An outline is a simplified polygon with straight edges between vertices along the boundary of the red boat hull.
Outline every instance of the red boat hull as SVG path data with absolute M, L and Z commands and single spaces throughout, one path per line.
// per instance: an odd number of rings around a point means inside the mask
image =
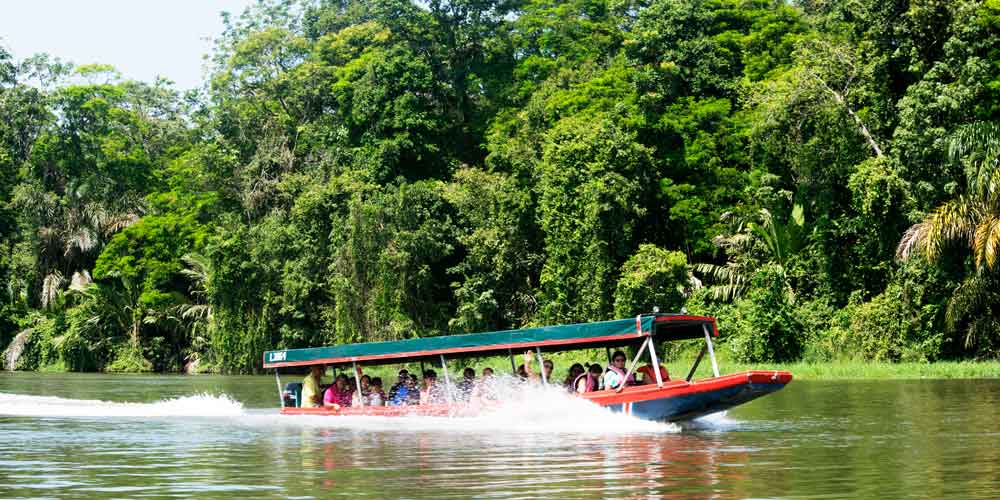
M 792 380 L 792 374 L 786 371 L 748 371 L 740 373 L 689 382 L 682 380 L 666 381 L 661 388 L 654 384 L 628 387 L 621 391 L 607 390 L 577 395 L 614 411 L 633 415 L 642 419 L 660 421 L 682 421 L 729 409 L 780 389 Z M 438 405 L 356 407 L 332 408 L 282 408 L 281 413 L 288 415 L 356 416 L 427 416 L 456 417 L 474 416 L 484 411 L 484 406 L 473 404 L 444 404 Z

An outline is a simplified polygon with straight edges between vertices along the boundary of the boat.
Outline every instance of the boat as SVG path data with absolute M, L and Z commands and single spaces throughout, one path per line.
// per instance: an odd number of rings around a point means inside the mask
M 660 366 L 655 346 L 670 342 L 704 338 L 705 342 L 685 379 L 666 380 L 654 369 L 656 382 L 577 394 L 575 395 L 611 410 L 647 420 L 675 422 L 684 421 L 723 411 L 781 389 L 791 381 L 793 375 L 786 371 L 756 370 L 720 375 L 713 344 L 719 333 L 716 318 L 683 314 L 650 313 L 626 319 L 501 331 L 298 349 L 268 351 L 264 353 L 263 366 L 267 369 L 274 369 L 284 415 L 367 416 L 473 416 L 483 411 L 482 405 L 461 402 L 451 397 L 453 386 L 446 368 L 449 360 L 474 357 L 510 356 L 513 372 L 515 354 L 533 351 L 541 367 L 543 353 L 603 348 L 607 351 L 631 347 L 636 354 L 628 365 L 627 374 L 634 374 L 642 359 L 647 355 L 650 367 Z M 360 366 L 409 363 L 428 362 L 444 369 L 444 380 L 450 402 L 440 404 L 401 406 L 363 406 L 304 408 L 298 405 L 293 383 L 286 387 L 281 385 L 279 369 L 321 364 L 343 369 L 357 378 Z M 696 380 L 692 378 L 707 352 L 713 376 Z

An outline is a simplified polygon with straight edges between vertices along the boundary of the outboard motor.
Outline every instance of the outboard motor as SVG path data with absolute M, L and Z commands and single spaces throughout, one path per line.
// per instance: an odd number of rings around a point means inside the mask
M 300 407 L 301 396 L 302 392 L 302 382 L 290 382 L 285 384 L 284 389 L 282 392 L 282 396 L 285 407 Z

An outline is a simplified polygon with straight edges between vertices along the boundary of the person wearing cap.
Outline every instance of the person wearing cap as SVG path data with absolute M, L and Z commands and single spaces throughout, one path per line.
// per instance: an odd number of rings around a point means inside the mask
M 310 373 L 303 379 L 300 406 L 304 408 L 313 408 L 320 407 L 322 403 L 323 392 L 321 391 L 322 381 L 322 377 L 325 372 L 325 365 L 312 365 L 310 368 Z

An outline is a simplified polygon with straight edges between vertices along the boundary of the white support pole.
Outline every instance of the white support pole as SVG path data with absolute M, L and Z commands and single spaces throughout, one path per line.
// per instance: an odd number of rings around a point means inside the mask
M 655 375 L 655 379 L 658 387 L 663 387 L 663 383 L 662 376 L 659 369 L 659 363 L 657 354 L 655 348 L 655 344 L 651 335 L 649 338 L 649 348 L 652 365 Z
M 536 347 L 536 352 L 539 364 L 539 370 L 543 384 L 544 385 L 548 385 L 546 373 L 545 375 L 544 362 L 540 351 L 540 347 Z
M 711 362 L 713 371 L 715 377 L 719 377 L 720 375 L 716 358 L 714 352 L 714 350 L 707 324 L 703 324 L 703 329 Z
M 644 342 L 643 342 L 639 351 L 632 361 L 626 373 L 624 378 L 621 382 L 619 386 L 616 390 L 616 392 L 621 392 L 624 388 L 628 379 L 629 375 L 633 373 L 639 359 L 648 345 L 652 341 L 648 336 Z
M 283 409 L 285 407 L 285 403 L 283 393 L 283 388 L 282 388 L 278 369 L 275 369 L 275 377 L 278 390 L 280 404 Z
M 450 379 L 445 359 L 443 354 L 440 354 L 441 365 L 444 376 L 446 387 L 446 392 L 449 404 L 453 404 L 454 402 L 452 394 Z
M 359 402 L 361 407 L 364 407 L 364 402 L 363 395 L 361 387 L 358 367 L 356 362 L 352 362 L 354 374 L 356 385 L 356 390 Z

